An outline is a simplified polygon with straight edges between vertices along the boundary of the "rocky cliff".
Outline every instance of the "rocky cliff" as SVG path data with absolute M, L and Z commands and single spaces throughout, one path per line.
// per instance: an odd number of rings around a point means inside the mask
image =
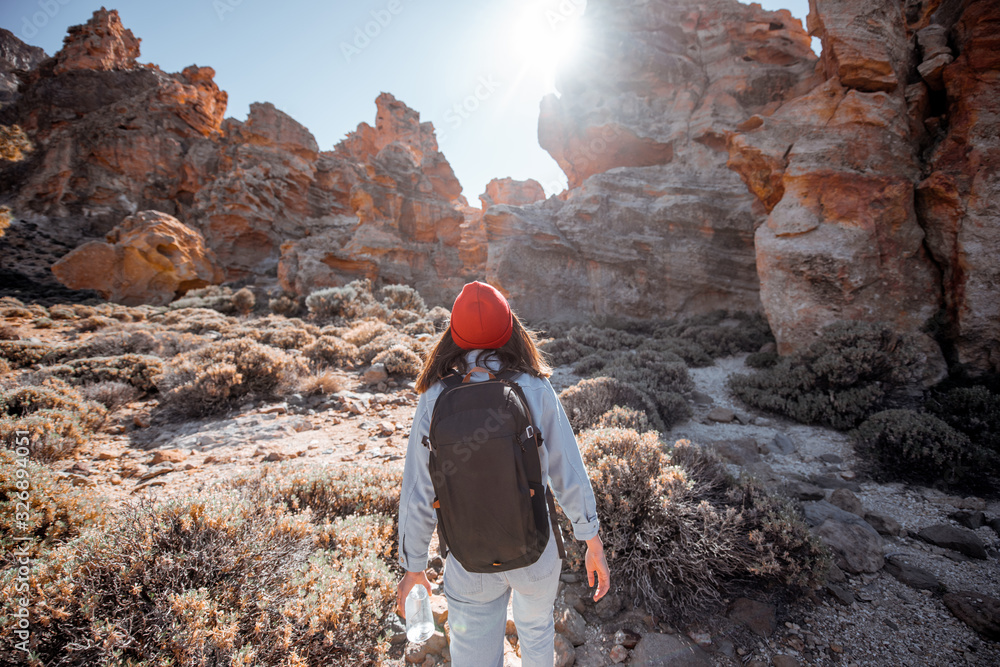
M 511 295 L 528 317 L 622 317 L 631 318 L 665 317 L 720 308 L 760 309 L 753 232 L 763 221 L 766 211 L 726 165 L 725 135 L 756 114 L 765 113 L 814 85 L 817 60 L 803 26 L 786 11 L 770 12 L 729 0 L 633 3 L 622 0 L 590 0 L 584 18 L 588 31 L 586 57 L 557 82 L 561 95 L 542 99 L 538 140 L 567 173 L 570 189 L 561 196 L 532 206 L 491 205 L 484 217 L 489 243 L 487 277 Z
M 814 0 L 809 18 L 809 33 L 822 39 L 821 81 L 813 89 L 741 124 L 729 137 L 730 164 L 769 213 L 755 234 L 762 303 L 783 352 L 803 348 L 822 326 L 842 319 L 889 320 L 900 330 L 916 332 L 937 327 L 954 359 L 977 372 L 1000 370 L 1000 306 L 996 297 L 998 270 L 993 257 L 1000 241 L 1000 221 L 996 209 L 998 145 L 996 133 L 1000 94 L 1000 58 L 997 54 L 1000 10 L 996 3 L 953 0 L 864 0 Z
M 20 77 L 20 95 L 0 113 L 0 123 L 22 125 L 38 147 L 26 162 L 4 168 L 0 176 L 17 219 L 0 246 L 7 270 L 15 270 L 41 282 L 52 281 L 51 265 L 73 247 L 100 239 L 127 216 L 146 209 L 169 214 L 202 235 L 220 263 L 226 280 L 243 279 L 281 286 L 298 294 L 362 277 L 420 285 L 432 301 L 451 299 L 470 270 L 459 255 L 459 239 L 466 203 L 460 196 L 461 187 L 437 145 L 431 125 L 419 122 L 419 115 L 386 93 L 378 98 L 376 126 L 363 123 L 332 151 L 320 151 L 309 130 L 270 104 L 253 104 L 246 122 L 224 117 L 227 97 L 216 85 L 212 68 L 192 66 L 175 75 L 139 62 L 139 40 L 123 27 L 116 11 L 98 10 L 87 24 L 71 28 L 61 51 Z

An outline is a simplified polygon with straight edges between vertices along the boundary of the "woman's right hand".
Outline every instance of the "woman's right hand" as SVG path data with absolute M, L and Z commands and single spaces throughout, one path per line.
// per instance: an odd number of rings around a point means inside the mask
M 593 598 L 595 602 L 601 599 L 610 589 L 610 574 L 605 555 L 602 541 L 599 535 L 586 540 L 587 548 L 585 562 L 589 587 L 594 587 L 594 577 L 598 576 L 597 589 Z
M 429 596 L 431 593 L 431 585 L 424 570 L 415 572 L 407 571 L 397 587 L 397 614 L 401 617 L 405 619 L 405 600 L 414 585 L 423 585 L 427 590 Z

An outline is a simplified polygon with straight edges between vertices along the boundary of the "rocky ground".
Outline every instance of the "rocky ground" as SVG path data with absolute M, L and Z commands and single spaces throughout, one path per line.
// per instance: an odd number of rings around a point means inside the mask
M 840 568 L 826 589 L 793 601 L 762 593 L 755 599 L 730 599 L 717 614 L 673 626 L 626 606 L 612 595 L 596 605 L 587 600 L 582 573 L 565 571 L 557 609 L 559 664 L 587 667 L 620 663 L 639 665 L 1000 665 L 1000 644 L 984 639 L 946 607 L 965 601 L 969 622 L 997 623 L 997 610 L 976 610 L 976 597 L 960 598 L 961 592 L 1000 597 L 997 529 L 977 523 L 1000 516 L 1000 502 L 951 496 L 932 489 L 859 481 L 849 439 L 842 433 L 751 413 L 727 394 L 725 378 L 745 369 L 742 356 L 718 360 L 715 366 L 690 370 L 696 386 L 695 416 L 666 435 L 668 441 L 685 438 L 715 449 L 736 474 L 752 474 L 801 501 L 809 522 L 838 546 Z M 226 417 L 179 423 L 161 421 L 149 403 L 135 403 L 116 413 L 114 424 L 72 458 L 56 464 L 70 483 L 99 487 L 114 505 L 145 494 L 162 498 L 182 496 L 267 465 L 402 466 L 416 395 L 407 384 L 365 386 L 356 375 L 343 373 L 338 379 L 344 390 L 327 396 L 290 395 L 283 403 L 248 404 Z M 391 664 L 439 665 L 447 654 L 443 634 L 422 646 L 410 646 L 398 635 Z M 510 622 L 506 665 L 518 665 L 516 631 Z M 578 378 L 560 368 L 552 379 L 557 389 L 574 383 Z M 958 538 L 927 533 L 931 526 L 949 525 Z M 434 599 L 440 620 L 447 614 L 443 598 Z M 440 559 L 431 577 L 440 584 Z

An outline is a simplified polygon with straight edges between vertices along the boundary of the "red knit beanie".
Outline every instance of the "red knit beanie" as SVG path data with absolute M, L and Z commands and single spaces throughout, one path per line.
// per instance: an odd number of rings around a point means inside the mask
M 513 330 L 513 318 L 509 304 L 501 293 L 490 285 L 476 281 L 465 285 L 455 301 L 452 309 L 450 330 L 453 340 L 461 349 L 495 349 L 503 346 L 511 337 Z

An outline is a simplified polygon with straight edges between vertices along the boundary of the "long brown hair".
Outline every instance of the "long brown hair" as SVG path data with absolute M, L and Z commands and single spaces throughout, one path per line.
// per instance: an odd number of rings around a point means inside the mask
M 513 322 L 513 329 L 510 339 L 500 348 L 488 350 L 481 350 L 474 365 L 481 365 L 486 357 L 494 357 L 500 362 L 501 370 L 512 370 L 527 373 L 537 377 L 550 377 L 551 369 L 538 349 L 535 333 L 525 328 L 516 316 L 512 314 Z M 454 341 L 449 327 L 442 335 L 425 360 L 424 366 L 415 383 L 416 393 L 424 393 L 438 380 L 449 374 L 454 368 L 463 373 L 469 370 L 465 357 L 469 351 L 458 346 Z

